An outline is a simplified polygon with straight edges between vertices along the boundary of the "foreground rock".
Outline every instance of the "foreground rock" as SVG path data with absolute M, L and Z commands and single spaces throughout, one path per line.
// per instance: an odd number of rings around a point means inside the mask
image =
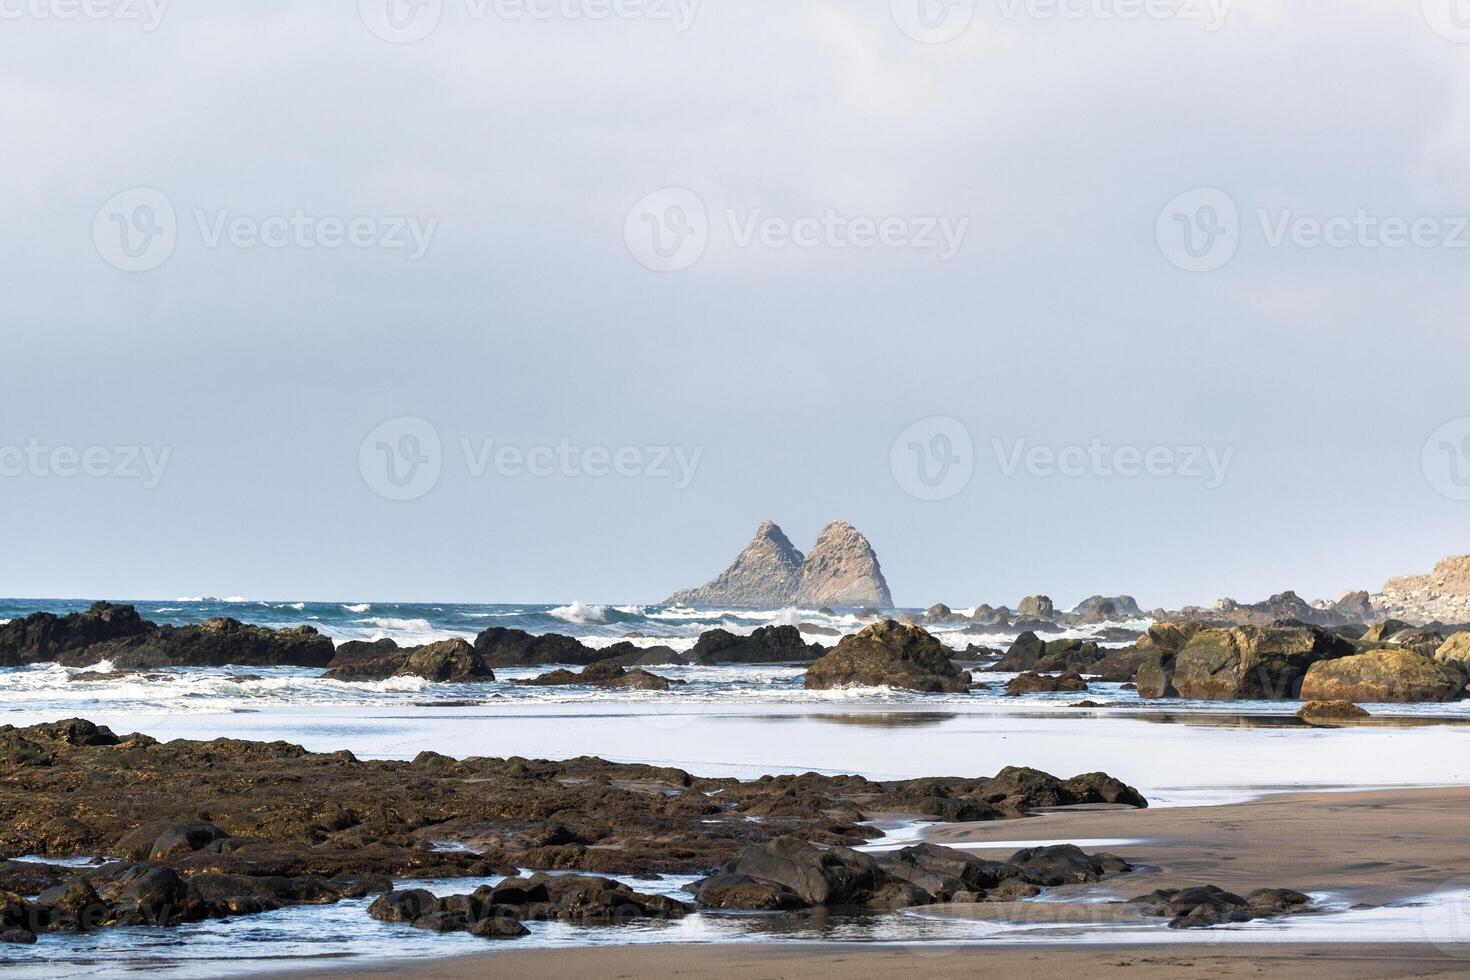
M 840 521 L 827 525 L 807 557 L 797 550 L 778 526 L 768 520 L 761 525 L 752 541 L 723 573 L 702 587 L 678 592 L 665 601 L 666 605 L 754 608 L 776 608 L 793 605 L 813 608 L 821 606 L 874 606 L 891 609 L 893 600 L 876 555 L 866 538 L 850 525 Z
M 1308 671 L 1301 688 L 1301 697 L 1306 700 L 1381 703 L 1449 702 L 1465 694 L 1465 678 L 1460 672 L 1407 649 L 1381 649 L 1313 664 Z
M 324 668 L 336 654 L 332 642 L 309 626 L 274 631 L 225 618 L 209 619 L 200 624 L 180 627 L 160 626 L 141 618 L 133 606 L 98 602 L 84 612 L 60 616 L 43 612 L 0 626 L 0 667 L 53 661 L 71 667 L 86 667 L 108 659 L 121 671 L 177 666 L 286 666 Z
M 361 643 L 344 644 L 335 657 L 331 667 L 323 676 L 328 679 L 355 682 L 379 681 L 392 677 L 414 676 L 440 683 L 494 682 L 495 677 L 481 653 L 464 640 L 457 638 L 414 648 L 401 649 L 390 639 L 371 644 Z
M 902 624 L 887 619 L 845 638 L 813 664 L 806 674 L 806 689 L 825 689 L 852 686 L 892 687 L 931 693 L 964 692 L 969 690 L 969 675 L 950 662 L 950 650 L 920 626 Z
M 106 728 L 75 719 L 20 729 L 0 726 L 0 857 L 35 854 L 69 857 L 103 854 L 169 866 L 187 879 L 199 874 L 335 879 L 342 875 L 453 878 L 519 868 L 612 874 L 695 873 L 723 864 L 750 844 L 790 835 L 818 844 L 852 846 L 881 833 L 863 822 L 878 813 L 945 820 L 987 820 L 1023 817 L 1035 808 L 1101 802 L 1147 805 L 1135 789 L 1100 773 L 1063 780 L 1031 769 L 1007 769 L 991 778 L 942 777 L 880 783 L 857 776 L 787 775 L 747 781 L 695 777 L 681 770 L 581 758 L 562 762 L 475 758 L 460 760 L 425 752 L 411 761 L 359 761 L 349 753 L 311 754 L 297 745 L 227 740 L 159 742 L 145 735 L 117 736 Z M 74 870 L 0 864 L 0 890 L 42 891 L 76 874 Z
M 1310 897 L 1302 893 L 1286 889 L 1259 889 L 1241 897 L 1212 885 L 1183 889 L 1164 889 L 1133 899 L 1133 903 L 1142 906 L 1145 915 L 1170 918 L 1169 928 L 1199 928 L 1228 923 L 1238 923 L 1306 911 L 1311 902 Z
M 1309 701 L 1298 710 L 1297 717 L 1310 723 L 1331 723 L 1364 719 L 1372 716 L 1368 711 L 1349 701 Z
M 876 858 L 848 848 L 820 848 L 796 838 L 786 837 L 747 848 L 715 874 L 696 884 L 695 893 L 701 905 L 722 909 L 779 910 L 815 907 L 893 909 L 941 903 L 1015 899 L 1034 896 L 1045 886 L 1101 880 L 1106 875 L 1132 870 L 1126 862 L 1109 854 L 1088 855 L 1072 845 L 1018 851 L 1008 862 L 985 861 L 962 851 L 930 844 L 908 847 Z

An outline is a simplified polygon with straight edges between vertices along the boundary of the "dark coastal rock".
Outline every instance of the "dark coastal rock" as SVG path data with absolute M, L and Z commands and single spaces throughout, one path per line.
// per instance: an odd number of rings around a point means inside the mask
M 951 663 L 949 649 L 921 627 L 903 625 L 888 619 L 868 627 L 856 634 L 845 637 L 829 652 L 816 661 L 806 673 L 805 685 L 809 690 L 851 686 L 885 686 L 931 693 L 968 691 L 969 675 Z
M 695 888 L 696 900 L 701 906 L 729 910 L 765 910 L 782 911 L 803 908 L 808 904 L 793 890 L 779 882 L 757 880 L 748 875 L 722 872 L 701 880 Z
M 606 658 L 604 652 L 591 649 L 573 638 L 557 634 L 533 635 L 520 630 L 498 627 L 494 627 L 478 634 L 473 646 L 490 668 L 554 665 L 585 666 Z
M 839 636 L 843 635 L 841 630 L 816 624 L 806 622 L 798 623 L 797 629 L 804 635 L 827 636 Z
M 354 647 L 340 660 L 335 660 L 323 676 L 327 679 L 352 682 L 370 682 L 405 676 L 420 677 L 436 683 L 491 682 L 496 678 L 478 649 L 459 637 L 414 648 L 400 649 L 394 643 L 391 651 L 386 645 L 393 641 L 380 641 L 371 651 Z M 365 656 L 370 652 L 383 652 L 382 656 L 372 658 Z
M 747 848 L 723 868 L 724 873 L 777 884 L 791 891 L 807 905 L 854 905 L 864 903 L 882 883 L 876 860 L 862 853 L 848 848 L 820 848 L 794 837 L 781 837 L 762 845 Z
M 1200 630 L 1175 657 L 1171 684 L 1181 697 L 1211 700 L 1265 699 L 1296 699 L 1309 669 L 1317 662 L 1336 659 L 1355 653 L 1352 643 L 1314 626 L 1277 626 Z M 1148 665 L 1139 674 L 1140 695 L 1149 696 L 1144 691 Z M 1148 675 L 1149 685 L 1153 689 L 1153 678 Z
M 1013 697 L 1035 693 L 1080 692 L 1089 690 L 1087 683 L 1078 674 L 1069 674 L 1054 676 L 1035 673 L 1024 673 L 1011 680 L 1006 686 L 1006 695 Z
M 1017 869 L 1024 880 L 1038 886 L 1053 886 L 1097 881 L 1107 875 L 1128 872 L 1133 868 L 1123 859 L 1107 853 L 1087 854 L 1075 845 L 1066 844 L 1024 849 L 1016 852 L 1006 863 Z
M 807 644 L 796 626 L 762 626 L 749 635 L 742 636 L 722 629 L 705 631 L 687 656 L 690 662 L 706 666 L 735 663 L 765 664 L 770 663 L 810 663 L 822 654 L 825 648 L 818 644 Z
M 588 666 L 579 674 L 564 669 L 560 669 L 517 683 L 530 686 L 551 686 L 588 685 L 616 689 L 669 690 L 672 682 L 667 679 L 636 668 L 630 671 L 616 664 L 604 661 Z
M 41 612 L 0 627 L 0 666 L 16 666 L 28 663 L 57 662 L 70 667 L 86 667 L 108 659 L 122 672 L 172 666 L 219 666 L 236 665 L 326 667 L 334 655 L 333 643 L 310 626 L 278 630 L 246 625 L 223 617 L 184 627 L 160 626 L 142 619 L 133 606 L 97 602 L 85 612 L 60 617 Z
M 1104 656 L 1096 642 L 1090 640 L 1072 639 L 1044 641 L 1033 632 L 1023 632 L 1014 642 L 1004 657 L 994 665 L 993 669 L 1000 672 L 1078 673 L 1087 671 Z
M 1071 617 L 1081 624 L 1092 624 L 1132 620 L 1144 618 L 1144 614 L 1134 597 L 1127 595 L 1111 597 L 1098 595 L 1089 597 L 1076 605 L 1071 612 Z
M 1370 717 L 1370 712 L 1349 701 L 1309 701 L 1298 710 L 1297 717 L 1310 723 L 1331 723 L 1356 720 Z
M 1199 928 L 1228 923 L 1237 923 L 1278 916 L 1306 910 L 1310 903 L 1310 897 L 1302 893 L 1286 889 L 1259 889 L 1243 897 L 1211 885 L 1181 889 L 1162 889 L 1131 900 L 1133 904 L 1141 905 L 1144 915 L 1170 918 L 1169 928 Z
M 1460 672 L 1407 649 L 1382 649 L 1312 664 L 1305 676 L 1300 693 L 1303 700 L 1384 703 L 1442 702 L 1457 699 L 1465 693 L 1465 678 Z
M 600 650 L 604 656 L 595 663 L 602 664 L 609 663 L 624 667 L 671 665 L 685 665 L 689 661 L 670 647 L 662 645 L 640 647 L 628 642 L 618 642 Z
M 1103 681 L 1134 680 L 1141 697 L 1151 698 L 1174 697 L 1178 695 L 1172 684 L 1175 659 L 1193 637 L 1208 626 L 1205 622 L 1191 621 L 1179 623 L 1156 623 L 1129 649 L 1111 652 L 1095 665 L 1092 673 Z
M 1375 617 L 1376 613 L 1370 594 L 1365 591 L 1346 592 L 1334 605 L 1332 609 L 1351 623 L 1368 623 Z

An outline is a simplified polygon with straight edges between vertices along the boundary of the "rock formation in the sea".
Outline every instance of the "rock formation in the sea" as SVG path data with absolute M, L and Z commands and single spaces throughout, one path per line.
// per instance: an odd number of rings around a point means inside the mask
M 1005 655 L 991 669 L 1002 672 L 1038 672 L 1042 673 L 1071 672 L 1078 673 L 1087 671 L 1104 656 L 1095 641 L 1076 639 L 1042 640 L 1033 631 L 1020 634 Z
M 1420 624 L 1437 622 L 1455 624 L 1470 623 L 1470 556 L 1456 556 L 1441 560 L 1430 574 L 1390 579 L 1372 599 L 1373 606 L 1381 615 Z
M 1024 620 L 1043 621 L 1053 621 L 1056 617 L 1056 611 L 1054 603 L 1050 597 L 1042 595 L 1033 595 L 1022 599 L 1017 608 L 1016 613 L 1017 617 Z
M 528 686 L 561 686 L 580 685 L 600 687 L 610 689 L 669 690 L 673 683 L 685 683 L 681 681 L 674 682 L 639 668 L 628 670 L 617 664 L 604 660 L 589 666 L 578 674 L 562 668 L 516 683 Z
M 1356 648 L 1341 637 L 1315 627 L 1302 626 L 1248 627 L 1200 630 L 1175 657 L 1171 684 L 1181 697 L 1207 700 L 1296 699 L 1309 669 L 1318 662 L 1355 654 Z
M 86 667 L 108 659 L 119 669 L 133 670 L 175 666 L 268 666 L 327 667 L 335 655 L 333 643 L 310 626 L 278 630 L 243 624 L 230 618 L 212 618 L 199 624 L 178 627 L 157 625 L 141 618 L 133 606 L 97 602 L 86 611 L 59 617 L 45 611 L 0 626 L 0 666 L 17 666 L 30 663 L 57 662 L 70 667 Z
M 1030 672 L 1020 674 L 1006 684 L 1006 696 L 1013 697 L 1036 693 L 1083 692 L 1089 690 L 1088 685 L 1082 677 L 1075 673 L 1068 673 L 1060 675 L 1051 675 Z
M 1403 703 L 1440 702 L 1458 699 L 1465 694 L 1466 678 L 1460 671 L 1408 649 L 1386 648 L 1331 660 L 1314 663 L 1307 672 L 1301 687 L 1301 698 L 1311 701 L 1342 701 L 1375 703 Z
M 753 541 L 745 548 L 730 567 L 703 587 L 676 592 L 664 604 L 694 606 L 725 606 L 737 608 L 775 608 L 796 605 L 812 608 L 826 606 L 874 606 L 886 609 L 892 607 L 892 597 L 873 548 L 862 534 L 845 522 L 833 522 L 823 530 L 811 552 L 804 557 L 774 523 L 767 521 L 760 526 Z
M 1230 598 L 1222 598 L 1207 608 L 1190 606 L 1178 611 L 1163 613 L 1159 618 L 1174 622 L 1197 620 L 1220 626 L 1270 626 L 1279 622 L 1290 621 L 1323 627 L 1333 627 L 1356 621 L 1348 612 L 1356 609 L 1356 603 L 1348 597 L 1344 597 L 1345 606 L 1341 609 L 1330 603 L 1324 608 L 1309 603 L 1290 590 L 1260 602 L 1245 604 Z
M 805 688 L 822 689 L 855 686 L 876 686 L 909 689 L 928 693 L 965 692 L 969 687 L 969 675 L 950 661 L 950 649 L 921 627 L 888 620 L 879 622 L 843 639 L 809 668 L 805 678 Z
M 789 626 L 766 626 L 757 629 L 748 635 L 738 635 L 722 629 L 704 631 L 688 655 L 689 662 L 707 666 L 734 663 L 804 663 L 814 661 L 825 649 L 819 644 L 808 644 L 802 637 L 800 628 Z
M 478 650 L 463 639 L 456 638 L 413 648 L 400 649 L 393 640 L 387 639 L 372 643 L 347 643 L 340 648 L 323 678 L 352 682 L 380 681 L 392 677 L 419 677 L 437 683 L 462 683 L 495 681 L 495 676 Z
M 478 634 L 473 644 L 491 668 L 526 666 L 561 665 L 585 666 L 608 657 L 608 652 L 589 648 L 574 638 L 557 634 L 534 635 L 517 629 L 493 627 Z

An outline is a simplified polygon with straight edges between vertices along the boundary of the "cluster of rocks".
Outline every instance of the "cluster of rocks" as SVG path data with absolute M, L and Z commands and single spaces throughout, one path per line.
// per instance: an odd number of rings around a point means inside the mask
M 687 904 L 666 896 L 640 894 L 624 883 L 597 876 L 536 874 L 528 877 L 509 877 L 492 886 L 483 886 L 471 894 L 437 897 L 422 888 L 386 892 L 369 905 L 368 914 L 377 920 L 403 923 L 436 932 L 466 932 L 488 939 L 516 938 L 529 934 L 524 921 L 559 921 L 582 925 L 623 923 L 639 919 L 681 917 L 693 909 Z
M 1169 928 L 1200 928 L 1229 923 L 1238 923 L 1306 911 L 1312 901 L 1308 895 L 1288 889 L 1258 889 L 1243 897 L 1211 885 L 1181 889 L 1162 889 L 1131 900 L 1141 907 L 1145 915 L 1170 918 Z
M 1100 880 L 1103 876 L 1131 871 L 1130 864 L 1109 854 L 1087 855 L 1072 844 L 1019 851 L 1006 862 L 987 861 L 959 850 L 931 844 L 920 844 L 874 857 L 845 847 L 819 848 L 797 838 L 785 837 L 746 849 L 714 874 L 698 882 L 693 889 L 700 905 L 721 909 L 756 910 L 787 910 L 813 907 L 895 909 L 935 904 L 1014 900 L 1038 895 L 1043 887 Z
M 1441 560 L 1430 574 L 1390 579 L 1371 600 L 1375 610 L 1381 616 L 1418 623 L 1470 623 L 1470 556 L 1456 556 Z
M 1199 621 L 1218 626 L 1269 626 L 1281 621 L 1292 621 L 1324 627 L 1332 627 L 1364 623 L 1372 619 L 1375 613 L 1370 596 L 1365 592 L 1349 592 L 1335 602 L 1320 601 L 1310 604 L 1291 590 L 1273 596 L 1261 602 L 1244 604 L 1229 598 L 1222 598 L 1209 607 L 1188 607 L 1174 612 L 1158 611 L 1152 616 L 1155 620 L 1177 622 Z
M 1069 611 L 1059 611 L 1051 598 L 1044 595 L 1034 595 L 1022 599 L 1014 610 L 1006 606 L 996 607 L 982 603 L 969 615 L 957 612 L 943 604 L 936 604 L 912 620 L 923 625 L 961 625 L 977 629 L 984 627 L 1022 629 L 1043 632 L 1057 632 L 1071 627 L 1123 622 L 1142 618 L 1146 615 L 1132 596 L 1093 596 L 1084 600 Z

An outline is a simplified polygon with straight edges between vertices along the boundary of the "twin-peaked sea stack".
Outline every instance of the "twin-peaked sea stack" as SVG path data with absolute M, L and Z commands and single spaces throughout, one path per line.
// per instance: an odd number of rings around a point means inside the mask
M 846 606 L 870 606 L 883 609 L 892 608 L 892 597 L 875 553 L 867 539 L 857 529 L 840 520 L 827 525 L 809 554 L 803 557 L 777 525 L 767 520 L 759 528 L 753 540 L 724 572 L 703 587 L 678 592 L 667 600 L 665 605 L 720 606 L 743 608 Z

